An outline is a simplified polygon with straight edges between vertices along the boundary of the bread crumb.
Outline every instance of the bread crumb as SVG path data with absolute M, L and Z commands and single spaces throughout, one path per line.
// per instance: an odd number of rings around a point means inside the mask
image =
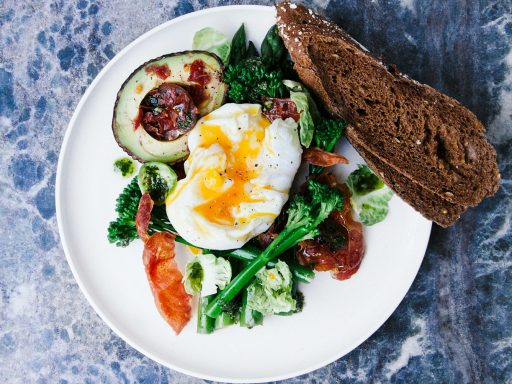
M 417 140 L 416 143 L 418 145 L 422 144 L 421 143 L 421 140 Z

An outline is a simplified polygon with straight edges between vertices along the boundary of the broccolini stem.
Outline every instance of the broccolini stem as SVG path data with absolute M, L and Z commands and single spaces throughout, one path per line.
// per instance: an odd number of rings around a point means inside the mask
M 310 283 L 314 280 L 315 276 L 314 270 L 306 266 L 300 265 L 299 263 L 292 261 L 287 261 L 288 266 L 290 269 L 294 278 L 298 281 L 305 283 Z M 275 263 L 271 261 L 268 265 L 270 267 L 274 267 Z
M 151 217 L 151 222 L 152 222 L 150 226 L 152 228 L 158 228 L 175 234 L 176 232 L 173 226 L 170 224 L 154 216 Z
M 214 321 L 215 325 L 215 330 L 221 329 L 234 324 L 238 321 L 238 316 L 235 317 L 228 313 L 224 312 L 223 311 L 217 319 L 209 318 Z
M 261 252 L 258 248 L 252 245 L 248 244 L 247 244 L 241 248 L 229 251 L 224 254 L 218 254 L 221 256 L 225 255 L 226 256 L 234 258 L 245 262 L 249 262 L 251 261 L 258 256 Z
M 205 315 L 205 310 L 209 302 L 213 300 L 213 296 L 208 296 L 199 298 L 198 310 L 197 333 L 204 334 L 208 334 L 212 333 L 215 329 L 215 319 L 214 319 Z

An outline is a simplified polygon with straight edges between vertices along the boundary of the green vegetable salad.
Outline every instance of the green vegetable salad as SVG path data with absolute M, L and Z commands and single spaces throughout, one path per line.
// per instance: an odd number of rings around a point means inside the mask
M 309 162 L 309 178 L 296 192 L 291 192 L 287 203 L 269 230 L 238 249 L 220 250 L 201 249 L 185 240 L 170 222 L 164 206 L 176 187 L 179 178 L 178 165 L 152 161 L 142 165 L 138 173 L 118 196 L 115 209 L 118 217 L 108 226 L 108 240 L 117 246 L 125 247 L 138 237 L 136 218 L 142 195 L 149 194 L 153 203 L 147 230 L 149 236 L 159 232 L 172 233 L 174 241 L 194 248 L 194 254 L 188 261 L 183 271 L 183 287 L 187 294 L 197 297 L 197 332 L 207 334 L 234 324 L 249 328 L 263 324 L 264 318 L 274 315 L 293 315 L 301 311 L 307 303 L 300 289 L 302 284 L 312 283 L 316 270 L 330 270 L 335 278 L 345 279 L 356 271 L 363 256 L 363 246 L 353 247 L 361 253 L 349 255 L 358 262 L 350 274 L 344 272 L 349 259 L 343 259 L 353 238 L 363 239 L 363 224 L 369 226 L 385 219 L 393 193 L 366 165 L 361 165 L 346 178 L 346 187 L 326 170 L 327 162 Z M 224 65 L 223 80 L 228 86 L 226 93 L 228 103 L 254 103 L 262 105 L 263 113 L 275 109 L 276 113 L 283 113 L 275 106 L 286 105 L 286 111 L 298 123 L 298 136 L 306 159 L 310 150 L 322 159 L 331 156 L 343 135 L 346 125 L 345 121 L 328 116 L 322 105 L 315 100 L 314 92 L 300 82 L 276 26 L 271 27 L 259 48 L 251 41 L 246 41 L 245 25 L 241 25 L 231 40 L 215 29 L 206 26 L 193 36 L 193 50 L 207 51 L 217 56 Z M 352 220 L 355 224 L 347 228 L 345 223 Z M 349 231 L 358 231 L 358 236 L 351 236 Z M 316 253 L 307 251 L 313 248 Z

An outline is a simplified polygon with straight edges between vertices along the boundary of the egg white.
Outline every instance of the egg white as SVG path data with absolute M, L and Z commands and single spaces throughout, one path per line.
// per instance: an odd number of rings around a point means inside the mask
M 226 104 L 199 120 L 194 129 L 190 132 L 188 142 L 190 155 L 185 164 L 186 177 L 179 181 L 174 191 L 166 200 L 166 210 L 170 221 L 180 235 L 186 240 L 198 247 L 216 250 L 232 249 L 241 247 L 250 239 L 267 230 L 280 212 L 288 197 L 290 188 L 301 161 L 302 151 L 298 135 L 298 124 L 291 118 L 284 120 L 278 119 L 271 123 L 261 114 L 261 106 L 257 104 Z

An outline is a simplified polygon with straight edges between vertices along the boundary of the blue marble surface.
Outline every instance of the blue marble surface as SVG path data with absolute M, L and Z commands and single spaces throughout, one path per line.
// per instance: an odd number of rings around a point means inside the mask
M 196 383 L 202 381 L 172 371 L 153 362 L 124 343 L 95 314 L 74 282 L 60 245 L 55 217 L 54 186 L 58 153 L 66 126 L 81 95 L 100 69 L 128 43 L 143 33 L 169 19 L 202 8 L 230 3 L 222 0 L 163 1 L 151 0 L 140 1 L 28 1 L 0 0 L 0 233 L 0 383 L 108 383 L 129 382 L 152 383 Z M 313 6 L 331 16 L 370 49 L 415 78 L 439 88 L 468 106 L 487 124 L 489 138 L 498 150 L 503 181 L 499 192 L 478 207 L 468 211 L 456 225 L 448 229 L 434 228 L 425 260 L 411 289 L 395 313 L 372 337 L 347 356 L 328 366 L 288 382 L 293 383 L 357 383 L 380 382 L 431 383 L 508 383 L 512 382 L 512 60 L 512 4 L 510 0 L 446 1 L 413 0 L 315 0 Z

